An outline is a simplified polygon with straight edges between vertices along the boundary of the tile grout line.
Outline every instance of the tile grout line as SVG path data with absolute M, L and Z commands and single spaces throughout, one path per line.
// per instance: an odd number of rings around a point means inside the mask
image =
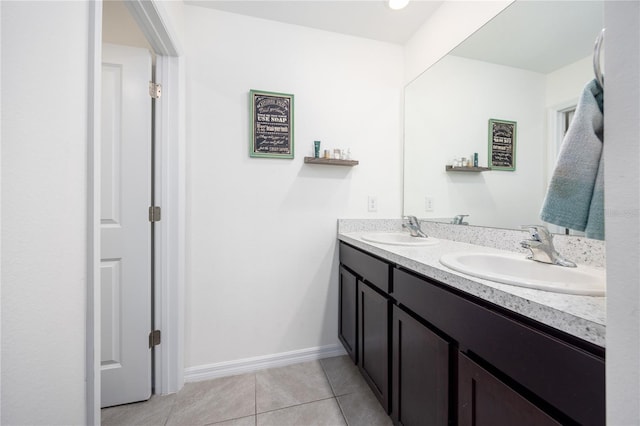
M 349 426 L 349 423 L 347 418 L 345 414 L 342 406 L 339 401 L 337 397 L 335 397 L 337 405 L 338 405 L 339 409 L 344 420 L 346 425 Z
M 257 383 L 256 372 L 247 374 L 254 374 L 254 415 L 246 415 L 222 420 L 211 423 L 206 423 L 201 426 L 214 426 L 218 424 L 225 423 L 231 421 L 239 420 L 244 418 L 254 416 L 254 426 L 257 426 Z M 243 375 L 238 375 L 236 376 L 227 376 L 230 377 L 237 377 Z M 211 381 L 218 380 L 213 378 Z
M 172 403 L 171 407 L 163 424 L 165 426 L 169 423 L 169 420 L 172 414 L 178 399 L 178 393 L 180 392 L 178 392 L 174 395 L 177 395 L 173 398 L 172 399 Z
M 327 381 L 329 384 L 334 397 L 337 397 L 336 392 L 332 383 L 326 370 L 323 362 L 321 361 L 323 360 L 319 360 L 320 365 Z
M 346 417 L 342 407 L 338 399 L 338 396 L 336 391 L 330 379 L 326 369 L 325 368 L 324 363 L 320 359 L 320 364 L 324 374 L 331 388 L 336 404 L 337 404 L 344 421 L 347 426 L 349 425 L 349 423 Z
M 258 426 L 258 415 L 275 412 L 320 402 L 327 401 L 332 398 L 338 406 L 345 425 L 350 425 L 343 410 L 343 408 L 338 400 L 338 397 L 350 394 L 350 391 L 344 394 L 338 395 L 336 388 L 330 379 L 330 375 L 322 360 L 318 360 L 319 363 L 326 381 L 329 385 L 331 391 L 330 396 L 322 397 L 316 400 L 303 402 L 285 407 L 281 407 L 265 411 L 262 413 L 258 413 L 257 400 L 257 372 L 253 372 L 254 380 L 254 426 Z M 174 398 L 171 398 L 170 403 L 170 407 L 163 422 L 158 424 L 165 426 L 171 425 L 171 419 L 176 412 L 180 397 L 181 392 L 177 392 Z M 249 416 L 241 416 L 223 420 L 223 422 L 242 419 Z M 213 423 L 206 423 L 206 425 L 214 425 L 220 423 L 220 421 Z M 158 398 L 158 395 L 153 395 L 152 398 L 154 397 Z
M 279 408 L 266 411 L 260 413 L 258 414 L 263 414 L 270 413 L 278 411 L 285 410 L 293 408 L 311 404 L 323 401 L 331 400 L 332 399 L 336 399 L 335 395 L 330 397 L 318 399 L 313 401 L 304 402 L 302 403 L 284 407 Z
M 290 367 L 295 366 L 299 366 L 303 364 L 308 364 L 315 363 L 320 365 L 322 372 L 327 384 L 329 384 L 330 392 L 330 396 L 321 397 L 317 399 L 309 401 L 305 401 L 286 406 L 269 409 L 265 411 L 257 412 L 257 400 L 256 403 L 256 416 L 262 414 L 266 413 L 294 407 L 304 405 L 315 402 L 324 401 L 335 397 L 335 393 L 330 381 L 324 368 L 320 360 L 313 360 L 311 361 L 303 362 L 281 367 L 277 367 L 274 369 L 281 369 Z M 268 369 L 262 371 L 268 371 Z
M 338 393 L 335 389 L 330 379 L 328 374 L 325 369 L 321 361 L 321 365 L 324 373 L 329 383 L 333 393 L 336 398 L 343 396 L 352 395 L 350 394 L 360 393 L 356 390 L 348 391 L 346 391 L 342 393 Z M 358 374 L 360 374 L 359 372 L 358 370 Z
M 219 421 L 212 423 L 206 423 L 201 426 L 213 426 L 237 420 L 243 419 L 249 417 L 251 417 L 251 415 L 247 415 L 249 416 L 244 416 L 236 417 Z

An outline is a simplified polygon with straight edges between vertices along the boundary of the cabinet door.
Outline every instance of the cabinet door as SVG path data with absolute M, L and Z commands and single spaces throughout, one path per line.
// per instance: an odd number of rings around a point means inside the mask
M 390 301 L 363 282 L 358 282 L 358 362 L 360 370 L 371 388 L 387 413 L 389 412 L 389 319 Z
M 460 426 L 537 426 L 556 425 L 560 424 L 518 393 L 513 390 L 487 371 L 461 353 L 459 353 L 458 360 L 458 418 Z
M 357 281 L 356 277 L 344 268 L 340 266 L 339 293 L 339 337 L 348 354 L 354 362 L 357 362 Z
M 392 417 L 395 424 L 406 426 L 423 425 L 436 426 L 449 424 L 449 356 L 450 346 L 448 342 L 441 338 L 415 319 L 398 307 L 393 306 L 393 342 L 392 351 L 393 355 L 392 392 Z

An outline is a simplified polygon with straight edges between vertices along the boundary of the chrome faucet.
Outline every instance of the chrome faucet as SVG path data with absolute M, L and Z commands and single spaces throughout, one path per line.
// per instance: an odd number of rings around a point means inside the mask
M 470 216 L 468 215 L 456 215 L 453 219 L 452 224 L 463 225 L 468 225 L 469 223 L 464 221 L 464 218 Z
M 402 227 L 408 229 L 412 237 L 428 238 L 427 236 L 421 229 L 420 223 L 416 216 L 405 216 L 408 222 L 402 224 Z
M 553 243 L 553 236 L 543 225 L 530 225 L 526 226 L 523 226 L 523 229 L 528 229 L 531 238 L 520 242 L 521 246 L 530 250 L 532 254 L 527 258 L 535 261 L 569 267 L 576 267 L 575 263 L 566 259 L 555 250 Z

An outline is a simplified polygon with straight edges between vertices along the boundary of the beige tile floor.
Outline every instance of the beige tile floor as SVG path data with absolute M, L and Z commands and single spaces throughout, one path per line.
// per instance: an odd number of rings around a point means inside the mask
M 254 373 L 187 384 L 179 393 L 166 396 L 153 396 L 149 401 L 102 409 L 102 425 L 165 425 L 202 426 L 206 425 L 231 426 L 313 426 L 318 425 L 379 426 L 389 426 L 393 424 L 364 381 L 357 368 L 347 356 L 342 356 L 260 371 Z

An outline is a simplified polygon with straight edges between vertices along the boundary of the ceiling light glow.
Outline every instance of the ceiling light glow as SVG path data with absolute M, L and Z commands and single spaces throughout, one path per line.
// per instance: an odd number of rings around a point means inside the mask
M 395 10 L 399 10 L 402 9 L 407 6 L 410 0 L 390 0 L 388 1 L 388 5 L 391 9 Z

